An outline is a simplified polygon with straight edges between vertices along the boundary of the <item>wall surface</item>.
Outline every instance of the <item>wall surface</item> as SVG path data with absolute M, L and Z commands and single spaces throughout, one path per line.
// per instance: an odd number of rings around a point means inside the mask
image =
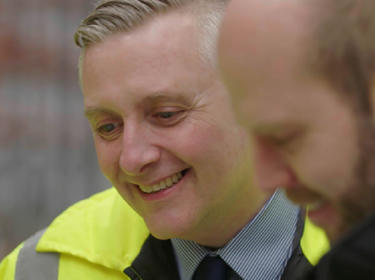
M 80 50 L 74 45 L 73 38 L 75 28 L 93 6 L 93 0 L 0 0 L 0 185 L 0 260 L 20 242 L 39 229 L 48 225 L 55 216 L 71 204 L 109 186 L 108 182 L 102 176 L 98 168 L 88 123 L 83 115 L 82 99 L 77 78 L 77 61 Z

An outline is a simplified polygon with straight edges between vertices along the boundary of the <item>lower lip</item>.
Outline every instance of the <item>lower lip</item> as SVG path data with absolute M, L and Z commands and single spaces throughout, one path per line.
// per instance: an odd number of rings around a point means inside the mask
M 177 183 L 170 187 L 153 193 L 146 193 L 142 192 L 137 186 L 139 193 L 140 193 L 142 198 L 147 201 L 153 201 L 160 200 L 164 199 L 168 197 L 177 191 L 185 180 L 187 179 L 188 175 L 190 175 L 190 168 L 181 179 Z

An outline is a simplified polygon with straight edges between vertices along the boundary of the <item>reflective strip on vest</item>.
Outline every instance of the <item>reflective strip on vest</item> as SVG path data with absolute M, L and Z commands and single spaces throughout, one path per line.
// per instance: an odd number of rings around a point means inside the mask
M 19 253 L 16 265 L 15 280 L 58 280 L 59 253 L 42 253 L 36 252 L 36 246 L 39 240 L 43 234 L 44 230 L 38 232 L 27 240 L 25 242 Z

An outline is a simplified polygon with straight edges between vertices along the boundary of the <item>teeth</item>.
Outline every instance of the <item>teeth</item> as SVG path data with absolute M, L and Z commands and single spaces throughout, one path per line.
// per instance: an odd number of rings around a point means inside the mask
M 183 176 L 181 172 L 178 172 L 178 173 L 162 181 L 157 184 L 151 186 L 147 186 L 139 185 L 140 190 L 145 193 L 150 193 L 157 192 L 161 190 L 165 189 L 172 186 L 180 180 Z
M 155 185 L 152 187 L 158 189 L 156 190 L 164 189 L 168 186 L 167 185 L 165 181 L 161 181 L 163 182 L 159 183 L 159 185 Z
M 159 190 L 159 186 L 155 185 L 154 186 L 153 185 L 151 189 L 153 189 L 151 190 L 155 192 Z
M 168 187 L 172 186 L 173 182 L 171 178 L 167 178 L 166 180 L 166 184 Z
M 140 188 L 142 192 L 147 193 L 151 193 L 153 190 L 150 188 L 144 187 L 146 186 L 139 185 L 139 189 Z
M 173 175 L 172 179 L 173 183 L 177 183 L 179 179 L 178 178 L 176 174 L 174 175 Z

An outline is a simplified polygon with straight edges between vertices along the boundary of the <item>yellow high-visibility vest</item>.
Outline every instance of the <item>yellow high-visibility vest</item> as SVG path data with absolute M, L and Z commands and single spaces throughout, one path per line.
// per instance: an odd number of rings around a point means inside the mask
M 131 265 L 132 261 L 136 258 L 149 234 L 148 230 L 142 218 L 129 206 L 123 200 L 114 188 L 112 188 L 79 202 L 69 208 L 55 219 L 47 229 L 21 244 L 7 257 L 0 263 L 0 280 L 20 280 L 23 276 L 27 279 L 70 280 L 80 280 L 85 279 L 96 280 L 113 279 L 111 280 L 129 279 L 123 272 L 124 268 Z M 310 263 L 316 264 L 319 259 L 330 247 L 324 232 L 306 220 L 303 235 L 300 242 L 303 253 Z M 31 267 L 37 278 L 27 278 L 29 272 L 23 267 L 16 264 L 26 261 L 25 266 Z M 37 275 L 42 275 L 48 278 L 41 278 Z

